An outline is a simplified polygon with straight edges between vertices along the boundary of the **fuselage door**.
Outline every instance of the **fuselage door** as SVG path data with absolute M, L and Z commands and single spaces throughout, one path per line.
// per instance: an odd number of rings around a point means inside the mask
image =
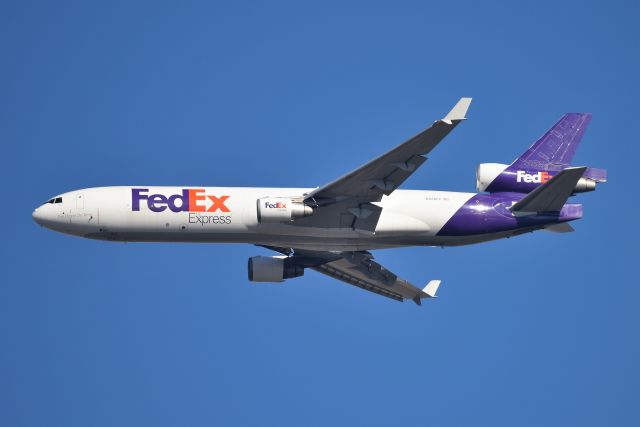
M 83 193 L 78 193 L 74 195 L 75 201 L 75 208 L 72 200 L 71 208 L 69 211 L 70 223 L 79 226 L 85 226 L 91 228 L 97 227 L 99 223 L 98 212 L 97 208 L 91 208 L 92 202 L 87 207 L 84 195 Z

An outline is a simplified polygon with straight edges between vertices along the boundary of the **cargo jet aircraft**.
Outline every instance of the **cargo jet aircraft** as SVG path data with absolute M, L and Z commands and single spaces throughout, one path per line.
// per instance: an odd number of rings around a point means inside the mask
M 591 117 L 588 113 L 567 113 L 522 155 L 510 164 L 480 164 L 477 169 L 477 193 L 398 189 L 427 159 L 426 155 L 464 119 L 472 99 L 463 97 L 444 118 L 402 144 L 338 179 L 318 188 L 268 188 L 128 186 L 92 188 L 69 192 L 53 197 L 33 212 L 35 222 L 55 231 L 88 238 L 114 241 L 251 243 L 279 252 L 278 257 L 255 256 L 248 260 L 248 279 L 255 282 L 279 282 L 304 275 L 305 269 L 311 269 L 363 289 L 400 301 L 410 299 L 419 305 L 423 298 L 435 297 L 440 281 L 432 280 L 422 289 L 400 278 L 375 261 L 369 250 L 407 246 L 451 246 L 478 243 L 544 229 L 559 232 L 574 231 L 567 222 L 582 218 L 582 204 L 566 203 L 570 196 L 595 189 L 597 183 L 606 181 L 606 170 L 569 165 Z

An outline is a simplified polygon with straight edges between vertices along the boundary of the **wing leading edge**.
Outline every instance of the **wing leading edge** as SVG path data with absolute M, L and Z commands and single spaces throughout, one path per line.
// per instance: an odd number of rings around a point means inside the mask
M 338 179 L 304 195 L 304 203 L 314 208 L 314 216 L 295 220 L 300 225 L 333 228 L 348 228 L 373 233 L 381 213 L 381 208 L 373 203 L 380 201 L 384 195 L 389 195 L 396 189 L 428 159 L 424 157 L 464 119 L 472 98 L 461 98 L 449 113 L 442 119 L 436 121 L 432 126 L 395 148 Z
M 389 195 L 411 175 L 420 165 L 426 161 L 426 155 L 464 119 L 471 102 L 472 98 L 461 98 L 449 113 L 442 119 L 436 121 L 433 125 L 412 138 L 386 153 L 338 179 L 315 190 L 305 196 L 305 201 L 312 205 L 320 206 L 337 202 L 346 198 L 356 198 L 363 202 L 371 202 L 380 201 L 383 195 Z

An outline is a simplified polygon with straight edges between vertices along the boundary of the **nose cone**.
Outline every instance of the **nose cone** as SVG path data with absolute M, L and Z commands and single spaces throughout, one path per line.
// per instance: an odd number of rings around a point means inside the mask
M 45 227 L 50 228 L 55 225 L 57 217 L 56 213 L 52 207 L 45 204 L 37 208 L 33 211 L 32 216 L 33 220 L 38 224 Z
M 33 220 L 39 225 L 56 232 L 79 236 L 83 236 L 90 232 L 97 231 L 97 220 L 91 212 L 86 212 L 84 208 L 84 198 L 81 203 L 69 203 L 70 200 L 80 199 L 82 196 L 74 193 L 64 193 L 49 200 L 36 208 L 32 213 Z
M 43 222 L 43 215 L 42 211 L 38 208 L 37 208 L 33 211 L 32 216 L 33 220 L 38 224 L 40 225 L 44 225 Z
M 53 230 L 60 231 L 60 228 L 64 226 L 65 223 L 64 218 L 64 212 L 59 209 L 56 205 L 50 203 L 46 203 L 33 210 L 32 217 L 35 222 L 40 225 Z

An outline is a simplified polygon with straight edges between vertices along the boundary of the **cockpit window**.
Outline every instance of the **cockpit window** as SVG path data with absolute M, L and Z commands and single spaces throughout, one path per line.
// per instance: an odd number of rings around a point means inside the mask
M 53 204 L 55 200 L 56 199 L 51 199 L 46 202 L 44 203 L 47 204 Z
M 54 203 L 62 203 L 62 199 L 61 197 L 57 197 L 56 199 L 55 197 Z

